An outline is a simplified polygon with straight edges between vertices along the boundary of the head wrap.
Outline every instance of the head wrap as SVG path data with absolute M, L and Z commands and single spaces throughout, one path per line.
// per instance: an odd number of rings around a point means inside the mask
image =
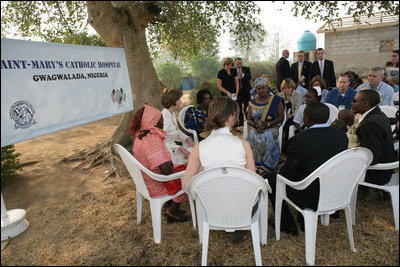
M 258 77 L 260 78 L 256 78 L 255 83 L 255 87 L 256 87 L 260 85 L 267 85 L 267 83 L 268 83 L 266 78 L 264 78 Z
M 321 94 L 321 88 L 319 87 L 313 87 L 313 90 L 314 88 L 317 92 L 317 96 L 321 96 L 322 92 Z
M 152 134 L 158 135 L 159 136 L 163 139 L 165 139 L 167 132 L 155 126 L 161 118 L 162 114 L 159 110 L 155 108 L 145 104 L 144 106 L 144 110 L 141 121 L 140 129 L 140 133 L 149 132 Z

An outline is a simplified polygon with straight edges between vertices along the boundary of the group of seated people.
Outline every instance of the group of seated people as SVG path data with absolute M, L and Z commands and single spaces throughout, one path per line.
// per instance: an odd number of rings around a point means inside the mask
M 237 123 L 240 111 L 238 103 L 228 97 L 221 96 L 214 99 L 208 90 L 202 90 L 197 93 L 197 105 L 189 109 L 185 116 L 185 126 L 196 130 L 201 138 L 201 142 L 195 144 L 191 138 L 179 129 L 175 113 L 180 110 L 182 91 L 170 88 L 165 88 L 161 100 L 164 108 L 161 112 L 153 107 L 145 105 L 135 113 L 130 125 L 130 132 L 134 137 L 133 154 L 148 170 L 166 175 L 187 168 L 182 182 L 168 183 L 158 182 L 143 174 L 145 182 L 151 196 L 172 195 L 187 184 L 199 171 L 217 167 L 237 166 L 245 168 L 263 175 L 273 189 L 270 198 L 274 208 L 276 174 L 279 173 L 291 180 L 296 181 L 302 180 L 330 158 L 350 147 L 361 146 L 370 149 L 374 156 L 372 164 L 392 162 L 396 157 L 393 145 L 393 137 L 388 118 L 381 111 L 379 107 L 386 96 L 368 88 L 356 91 L 348 87 L 351 82 L 347 75 L 339 75 L 337 88 L 331 89 L 325 98 L 337 107 L 342 106 L 337 120 L 330 119 L 330 111 L 327 105 L 321 103 L 323 80 L 316 79 L 309 90 L 305 94 L 305 103 L 303 104 L 301 93 L 295 90 L 295 84 L 289 77 L 283 81 L 279 95 L 270 91 L 267 79 L 260 77 L 255 80 L 255 93 L 247 109 L 247 121 L 249 128 L 247 141 L 230 133 Z M 307 207 L 316 210 L 318 205 L 319 185 L 317 180 L 304 190 L 287 190 L 288 197 L 301 208 Z M 299 133 L 286 142 L 286 159 L 283 167 L 277 168 L 282 157 L 278 142 L 278 129 L 282 124 L 286 112 L 286 123 L 295 123 Z M 180 203 L 188 201 L 187 195 L 183 194 L 166 203 L 163 209 L 168 222 L 182 222 L 188 220 L 188 216 L 180 208 Z M 297 235 L 297 226 L 285 204 L 282 211 L 281 230 L 290 234 Z M 383 185 L 389 181 L 392 171 L 367 171 L 365 181 Z M 244 236 L 241 232 L 232 234 L 232 242 L 236 243 Z M 353 93 L 349 94 L 341 92 L 344 86 Z M 355 113 L 360 116 L 355 125 Z

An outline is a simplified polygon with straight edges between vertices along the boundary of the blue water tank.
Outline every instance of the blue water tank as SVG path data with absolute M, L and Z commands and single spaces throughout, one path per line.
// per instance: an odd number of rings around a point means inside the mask
M 308 30 L 306 30 L 298 41 L 297 43 L 298 45 L 298 51 L 303 50 L 303 51 L 310 50 L 315 50 L 316 48 L 316 36 Z

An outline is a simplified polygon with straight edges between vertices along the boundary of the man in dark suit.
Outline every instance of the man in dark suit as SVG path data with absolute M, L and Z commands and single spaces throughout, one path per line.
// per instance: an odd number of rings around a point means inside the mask
M 305 55 L 304 51 L 299 51 L 297 55 L 298 61 L 292 64 L 291 69 L 291 77 L 293 81 L 297 84 L 299 84 L 303 87 L 307 89 L 309 89 L 310 76 L 310 71 L 312 63 L 308 61 L 305 61 Z
M 323 103 L 316 102 L 308 104 L 304 110 L 303 117 L 304 123 L 308 129 L 301 133 L 292 137 L 289 141 L 287 151 L 287 160 L 284 166 L 279 170 L 279 174 L 292 181 L 301 181 L 324 163 L 337 154 L 347 149 L 348 145 L 348 139 L 345 133 L 334 128 L 327 124 L 329 117 L 329 108 Z M 297 205 L 302 209 L 309 208 L 317 211 L 320 188 L 318 179 L 313 182 L 304 190 L 297 190 L 287 187 L 286 192 L 288 197 Z M 298 235 L 297 227 L 285 201 L 282 206 L 281 225 L 282 231 L 294 235 Z M 273 208 L 275 208 L 276 180 L 276 174 L 267 174 L 267 178 L 272 190 L 270 198 Z
M 360 90 L 353 99 L 352 108 L 352 112 L 362 114 L 360 123 L 356 131 L 361 147 L 369 148 L 373 155 L 373 160 L 371 164 L 372 165 L 379 163 L 388 163 L 396 160 L 390 123 L 385 114 L 381 112 L 380 108 L 378 106 L 380 102 L 380 94 L 374 90 Z M 391 178 L 392 170 L 367 170 L 365 178 L 366 182 L 382 185 L 387 183 Z
M 318 60 L 316 62 L 312 63 L 310 74 L 310 80 L 311 80 L 316 76 L 318 75 L 322 77 L 325 81 L 327 85 L 328 89 L 331 88 L 336 87 L 336 80 L 333 61 L 325 59 L 325 52 L 323 48 L 318 48 L 317 51 L 317 56 Z
M 282 51 L 282 56 L 278 61 L 276 65 L 277 79 L 277 86 L 279 93 L 281 90 L 281 84 L 284 79 L 289 78 L 290 78 L 291 72 L 291 70 L 289 62 L 287 59 L 289 56 L 289 51 L 286 49 Z
M 243 126 L 244 124 L 244 118 L 243 111 L 244 113 L 247 109 L 248 104 L 251 98 L 250 93 L 251 88 L 252 88 L 250 83 L 251 77 L 251 72 L 249 67 L 247 67 L 243 66 L 242 59 L 240 58 L 236 58 L 235 61 L 236 68 L 236 72 L 238 76 L 239 82 L 239 91 L 237 99 L 240 109 L 239 119 L 238 126 Z

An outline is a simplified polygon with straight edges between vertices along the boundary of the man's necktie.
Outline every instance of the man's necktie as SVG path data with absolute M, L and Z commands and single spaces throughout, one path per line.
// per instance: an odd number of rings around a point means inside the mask
M 323 61 L 320 61 L 320 68 L 321 78 L 323 75 L 323 70 L 324 66 L 323 65 Z
M 300 83 L 301 78 L 302 66 L 302 62 L 299 62 L 298 67 L 298 80 Z

